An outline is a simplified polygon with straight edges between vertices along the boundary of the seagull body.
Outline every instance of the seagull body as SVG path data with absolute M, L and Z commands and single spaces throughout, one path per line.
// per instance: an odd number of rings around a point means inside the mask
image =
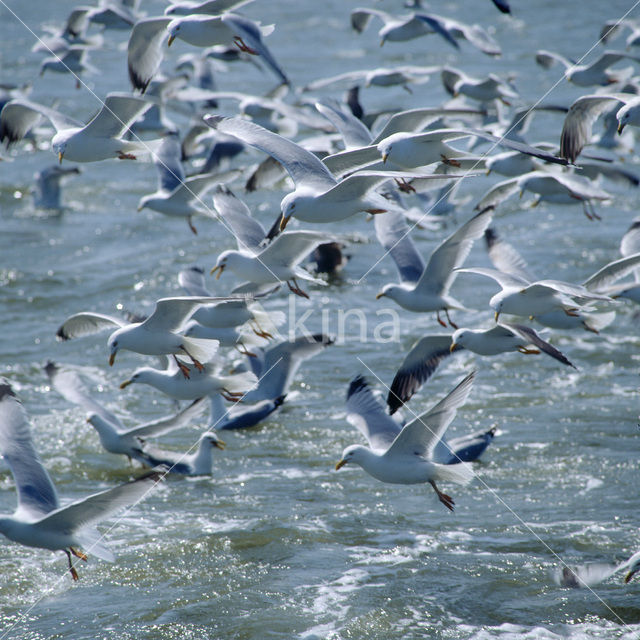
M 508 100 L 519 97 L 517 93 L 510 84 L 506 82 L 494 74 L 490 74 L 484 78 L 475 78 L 466 74 L 461 70 L 450 67 L 444 67 L 441 72 L 441 79 L 445 89 L 453 96 L 464 95 L 481 103 L 490 102 L 494 100 L 499 100 L 505 104 L 509 104 Z
M 69 568 L 74 580 L 79 579 L 71 560 L 72 554 L 86 561 L 87 555 L 78 549 L 83 547 L 104 560 L 113 561 L 115 556 L 104 544 L 94 525 L 118 511 L 141 500 L 153 487 L 159 478 L 158 474 L 152 473 L 133 481 L 60 507 L 55 488 L 35 449 L 32 441 L 26 413 L 7 382 L 4 378 L 0 383 L 0 452 L 8 464 L 15 480 L 18 497 L 18 507 L 12 516 L 0 516 L 0 532 L 11 540 L 23 545 L 56 551 L 61 550 L 67 554 Z
M 470 391 L 475 373 L 471 373 L 451 392 L 429 411 L 419 416 L 403 427 L 387 414 L 375 399 L 364 379 L 358 376 L 351 382 L 347 397 L 347 419 L 369 440 L 369 446 L 351 445 L 345 449 L 340 460 L 336 465 L 336 470 L 350 463 L 357 464 L 373 477 L 383 482 L 401 484 L 431 483 L 440 501 L 449 509 L 453 511 L 454 503 L 451 497 L 441 492 L 436 485 L 436 481 L 449 481 L 466 485 L 472 478 L 472 472 L 467 464 L 443 465 L 433 461 L 433 450 L 455 416 L 458 407 L 465 401 Z
M 493 213 L 490 209 L 477 214 L 445 240 L 433 251 L 425 268 L 422 259 L 417 260 L 418 253 L 408 247 L 408 236 L 399 228 L 389 236 L 389 242 L 397 247 L 390 252 L 398 267 L 402 281 L 400 284 L 386 284 L 376 297 L 388 297 L 405 309 L 416 312 L 437 311 L 439 324 L 446 326 L 439 316 L 439 311 L 444 311 L 448 315 L 448 309 L 465 309 L 462 305 L 450 296 L 449 292 L 460 266 L 468 255 L 475 240 L 483 235 L 492 218 Z

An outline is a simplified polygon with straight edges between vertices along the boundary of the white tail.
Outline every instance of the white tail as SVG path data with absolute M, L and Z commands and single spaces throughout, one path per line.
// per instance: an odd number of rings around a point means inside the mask
M 242 373 L 227 376 L 223 376 L 219 378 L 224 389 L 232 393 L 242 393 L 251 390 L 257 386 L 258 380 L 252 372 L 247 371 Z
M 211 360 L 218 350 L 219 344 L 219 340 L 189 337 L 183 337 L 182 341 L 189 354 L 202 363 L 208 362 Z
M 471 464 L 462 462 L 457 464 L 445 465 L 437 464 L 437 473 L 436 480 L 446 482 L 452 482 L 458 484 L 466 485 L 473 479 L 474 475 Z

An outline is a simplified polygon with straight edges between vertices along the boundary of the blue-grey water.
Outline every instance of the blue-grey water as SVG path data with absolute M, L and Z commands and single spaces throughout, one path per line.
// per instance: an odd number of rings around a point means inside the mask
M 620 574 L 591 591 L 559 588 L 551 577 L 561 563 L 616 562 L 638 550 L 638 321 L 633 306 L 617 304 L 615 322 L 601 333 L 550 331 L 550 337 L 579 368 L 574 372 L 549 358 L 512 354 L 490 359 L 463 354 L 447 363 L 411 401 L 411 411 L 424 411 L 473 368 L 478 368 L 476 387 L 451 428 L 456 434 L 496 426 L 500 434 L 475 468 L 478 478 L 468 487 L 446 486 L 457 502 L 455 514 L 447 512 L 428 487 L 383 485 L 356 468 L 333 470 L 343 448 L 361 438 L 344 418 L 344 398 L 348 381 L 359 372 L 388 384 L 408 347 L 422 334 L 441 331 L 432 315 L 400 314 L 400 340 L 382 345 L 373 338 L 386 306 L 374 294 L 397 275 L 388 257 L 361 279 L 383 254 L 364 215 L 322 229 L 355 238 L 342 279 L 325 288 L 310 286 L 311 300 L 294 299 L 297 318 L 312 309 L 307 329 L 325 328 L 342 339 L 301 369 L 284 408 L 265 424 L 245 432 L 224 433 L 227 449 L 216 453 L 212 477 L 190 479 L 170 478 L 144 502 L 102 528 L 118 557 L 114 565 L 92 558 L 79 568 L 80 582 L 73 584 L 63 555 L 0 542 L 0 638 L 235 638 L 407 639 L 412 638 L 640 638 L 640 581 L 624 586 Z M 49 359 L 80 367 L 93 378 L 98 398 L 133 423 L 173 411 L 173 404 L 153 389 L 135 385 L 122 392 L 117 387 L 145 358 L 123 351 L 112 369 L 107 366 L 106 335 L 58 344 L 54 334 L 61 321 L 78 310 L 148 312 L 157 298 L 180 293 L 178 270 L 194 264 L 211 269 L 219 252 L 235 243 L 214 219 L 196 219 L 197 237 L 181 221 L 135 210 L 139 197 L 156 189 L 152 164 L 109 161 L 85 165 L 64 187 L 65 213 L 56 216 L 34 209 L 29 193 L 33 173 L 56 161 L 44 140 L 41 149 L 17 144 L 11 162 L 0 162 L 0 274 L 2 309 L 0 373 L 12 381 L 30 415 L 36 445 L 64 502 L 128 480 L 135 472 L 124 460 L 104 452 L 82 412 L 51 391 L 41 366 Z M 593 47 L 605 20 L 619 18 L 633 2 L 512 1 L 514 17 L 502 16 L 488 0 L 430 3 L 430 10 L 486 26 L 504 49 L 501 59 L 488 58 L 464 43 L 458 52 L 435 36 L 379 47 L 375 23 L 359 37 L 349 29 L 349 13 L 358 3 L 269 0 L 245 7 L 247 15 L 277 26 L 267 43 L 296 86 L 341 71 L 399 64 L 451 64 L 473 74 L 511 74 L 525 106 L 537 100 L 566 105 L 589 90 L 558 83 L 562 70 L 536 68 L 532 53 L 543 47 L 577 59 Z M 496 217 L 496 227 L 522 253 L 538 276 L 579 282 L 618 255 L 619 240 L 637 212 L 638 190 L 607 183 L 613 201 L 597 207 L 603 221 L 588 222 L 580 206 L 530 205 L 529 196 L 504 203 Z M 106 32 L 104 46 L 90 57 L 101 73 L 85 77 L 88 87 L 76 90 L 71 77 L 37 73 L 42 55 L 29 51 L 47 26 L 59 26 L 76 3 L 65 0 L 0 1 L 0 82 L 33 83 L 32 97 L 86 122 L 108 91 L 127 91 L 125 32 Z M 446 98 L 437 74 L 410 93 L 400 88 L 362 90 L 365 110 L 438 105 Z M 467 327 L 492 323 L 487 301 L 496 290 L 490 282 L 467 275 L 456 280 L 452 293 L 475 311 L 454 316 Z M 218 75 L 220 89 L 261 94 L 274 87 L 273 77 L 245 63 Z M 284 189 L 244 195 L 239 183 L 233 187 L 266 226 L 275 218 Z M 528 139 L 558 142 L 563 120 L 556 114 L 537 117 Z M 478 197 L 499 177 L 467 179 L 459 194 L 472 197 L 456 216 L 465 221 Z M 440 231 L 415 230 L 413 236 L 425 255 L 454 227 L 451 221 Z M 4 465 L 0 469 L 0 511 L 14 510 L 13 479 Z M 196 428 L 165 438 L 166 446 L 185 451 L 198 439 Z M 340 333 L 340 310 L 360 309 L 366 322 L 362 336 L 355 312 Z M 282 293 L 265 301 L 264 307 L 292 313 L 288 297 Z M 194 50 L 177 40 L 165 65 L 170 71 L 177 56 Z M 467 264 L 489 265 L 479 242 Z M 234 279 L 227 272 L 211 289 L 224 294 Z M 145 1 L 141 7 L 150 15 L 163 12 L 164 3 Z M 402 3 L 385 1 L 374 6 L 399 13 Z M 264 156 L 250 151 L 236 162 L 259 161 Z M 185 115 L 168 111 L 184 132 Z M 632 169 L 638 159 L 629 151 L 624 165 Z M 232 115 L 233 102 L 219 110 Z

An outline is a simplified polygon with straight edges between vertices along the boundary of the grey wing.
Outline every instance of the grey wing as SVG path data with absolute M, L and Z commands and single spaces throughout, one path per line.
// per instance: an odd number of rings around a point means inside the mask
M 640 58 L 632 54 L 621 51 L 610 50 L 602 53 L 600 57 L 589 66 L 589 69 L 594 70 L 604 71 L 609 67 L 623 59 L 629 59 L 636 62 L 640 61 Z
M 591 139 L 593 123 L 602 112 L 616 104 L 624 104 L 635 96 L 629 94 L 594 94 L 580 97 L 571 105 L 564 122 L 560 142 L 560 156 L 574 162 L 584 147 Z
M 26 412 L 14 393 L 10 384 L 5 378 L 0 378 L 0 455 L 4 457 L 14 476 L 18 497 L 17 517 L 22 516 L 29 519 L 41 516 L 59 507 L 56 492 L 48 473 L 42 464 L 33 444 Z
M 502 52 L 500 45 L 489 34 L 484 28 L 477 24 L 469 25 L 464 25 L 458 22 L 456 25 L 463 35 L 466 40 L 475 47 L 484 53 L 491 56 L 500 56 Z
M 501 203 L 512 195 L 518 192 L 519 188 L 518 180 L 523 176 L 512 178 L 499 182 L 488 190 L 474 208 L 477 210 L 482 210 L 488 207 L 494 207 Z
M 412 396 L 431 376 L 443 360 L 450 356 L 452 340 L 450 335 L 430 335 L 422 338 L 413 345 L 401 364 L 392 381 L 387 398 L 387 403 L 390 415 L 394 413 L 409 400 Z
M 254 22 L 240 15 L 231 13 L 226 13 L 221 16 L 221 20 L 234 32 L 234 35 L 240 36 L 245 43 L 258 54 L 265 63 L 280 80 L 283 84 L 289 84 L 289 80 L 283 69 L 276 60 L 271 52 L 266 46 L 263 41 L 260 27 Z
M 567 69 L 572 66 L 573 63 L 563 56 L 557 53 L 546 50 L 538 50 L 535 55 L 535 60 L 538 65 L 546 69 L 551 68 L 554 64 L 559 63 L 563 65 Z
M 542 338 L 534 329 L 520 324 L 502 323 L 502 325 L 523 337 L 543 352 L 564 364 L 573 368 L 576 369 L 575 365 L 572 364 L 564 354 Z
M 601 291 L 606 292 L 607 288 L 618 280 L 629 274 L 637 271 L 640 266 L 640 253 L 636 253 L 615 261 L 609 263 L 599 270 L 583 283 L 583 286 L 590 291 L 595 292 Z
M 339 177 L 365 167 L 374 163 L 379 163 L 381 160 L 380 154 L 375 145 L 351 149 L 326 156 L 322 159 L 322 162 L 334 176 Z
M 371 144 L 371 133 L 365 125 L 357 118 L 350 113 L 342 110 L 339 103 L 334 100 L 326 99 L 315 104 L 317 110 L 327 118 L 339 132 L 343 139 L 346 149 L 357 148 Z
M 153 17 L 138 21 L 134 26 L 131 32 L 128 44 L 128 71 L 130 80 L 134 88 L 144 93 L 148 85 L 161 64 L 163 56 L 162 46 L 164 40 L 169 37 L 166 28 L 172 18 L 164 17 Z
M 293 231 L 279 234 L 258 256 L 265 264 L 277 264 L 285 266 L 294 266 L 301 262 L 307 256 L 320 244 L 331 241 L 335 239 L 323 233 L 310 231 Z
M 183 325 L 195 309 L 202 304 L 214 303 L 220 301 L 230 299 L 228 298 L 189 296 L 183 296 L 181 297 L 171 297 L 159 299 L 156 303 L 154 311 L 143 323 L 145 328 L 155 331 L 178 331 Z
M 458 273 L 472 273 L 489 277 L 499 284 L 504 289 L 513 288 L 520 289 L 529 286 L 529 282 L 515 275 L 505 273 L 496 269 L 474 267 L 457 269 Z
M 385 214 L 374 216 L 374 222 L 376 235 L 379 242 L 396 264 L 401 280 L 405 282 L 414 283 L 418 281 L 424 270 L 424 262 L 411 238 L 404 216 L 400 212 L 390 211 Z
M 415 19 L 417 19 L 429 26 L 432 30 L 443 38 L 457 50 L 459 46 L 446 24 L 447 21 L 441 17 L 434 14 L 415 14 Z
M 220 216 L 230 227 L 236 238 L 240 250 L 258 251 L 262 242 L 265 238 L 266 232 L 260 223 L 252 217 L 249 209 L 245 203 L 238 198 L 229 188 L 222 185 L 218 185 L 213 195 L 213 201 L 214 207 Z
M 159 190 L 172 191 L 183 183 L 185 179 L 185 175 L 181 160 L 182 153 L 179 136 L 170 134 L 165 137 L 162 142 L 154 157 L 154 162 L 158 172 L 159 184 Z
M 527 292 L 533 295 L 548 295 L 549 289 L 574 298 L 586 300 L 600 300 L 611 301 L 611 298 L 607 295 L 597 293 L 589 290 L 585 286 L 560 281 L 547 279 L 538 281 L 532 284 L 527 287 Z
M 475 375 L 475 370 L 464 378 L 447 396 L 428 411 L 420 415 L 405 425 L 390 447 L 388 452 L 389 456 L 398 453 L 403 455 L 410 454 L 431 457 L 434 448 L 441 439 L 456 414 L 458 409 L 466 400 L 471 390 Z
M 57 338 L 64 341 L 97 333 L 107 329 L 119 328 L 129 324 L 123 319 L 108 315 L 90 312 L 81 312 L 68 317 L 58 329 L 56 335 Z
M 144 99 L 123 93 L 109 93 L 100 111 L 84 128 L 84 132 L 94 137 L 118 137 L 124 133 L 135 119 L 146 110 L 151 107 L 151 103 Z
M 48 362 L 44 368 L 53 388 L 67 401 L 82 408 L 87 411 L 96 414 L 112 425 L 116 431 L 121 432 L 126 429 L 122 422 L 117 416 L 91 397 L 84 383 L 81 378 L 75 370 L 67 368 L 63 368 L 52 362 Z
M 264 351 L 264 357 L 261 368 L 259 386 L 260 395 L 270 399 L 274 399 L 287 393 L 294 377 L 301 364 L 306 360 L 316 355 L 333 343 L 333 339 L 323 334 L 315 334 L 310 336 L 300 336 L 294 340 L 283 342 Z
M 204 270 L 198 267 L 190 267 L 179 272 L 178 281 L 189 296 L 197 296 L 202 297 L 211 296 L 211 294 L 205 286 Z
M 0 115 L 0 142 L 6 142 L 8 146 L 20 140 L 44 117 L 48 118 L 56 129 L 59 130 L 67 127 L 82 126 L 81 124 L 68 118 L 56 110 L 44 106 L 27 100 L 12 100 L 4 105 Z
M 385 23 L 386 23 L 395 18 L 388 13 L 374 9 L 357 7 L 357 8 L 352 10 L 350 14 L 350 23 L 352 28 L 358 33 L 362 33 L 367 27 L 372 17 L 377 17 Z
M 347 411 L 347 421 L 359 430 L 367 439 L 372 449 L 385 450 L 389 447 L 401 430 L 401 426 L 385 412 L 384 407 L 376 399 L 371 391 L 365 378 L 358 376 L 351 381 L 348 389 L 346 405 Z
M 48 529 L 60 529 L 74 533 L 82 529 L 96 524 L 124 508 L 140 501 L 149 493 L 161 478 L 160 473 L 152 472 L 135 480 L 95 494 L 66 506 L 57 509 L 40 520 L 37 524 Z
M 635 218 L 628 230 L 625 233 L 621 240 L 620 247 L 620 252 L 624 257 L 640 252 L 640 218 Z
M 439 294 L 446 294 L 457 274 L 456 270 L 464 263 L 472 247 L 474 241 L 483 235 L 485 230 L 491 222 L 493 215 L 493 208 L 489 207 L 474 216 L 438 246 L 431 255 L 424 271 L 415 288 L 424 291 L 434 291 Z
M 204 398 L 196 399 L 185 408 L 174 414 L 136 426 L 128 431 L 129 434 L 140 438 L 157 436 L 162 435 L 188 424 L 192 420 L 200 416 L 208 406 L 208 398 Z
M 513 246 L 501 239 L 493 228 L 487 228 L 485 231 L 485 240 L 489 257 L 493 265 L 497 270 L 520 278 L 524 281 L 532 282 L 537 279 L 528 271 L 528 266 L 526 262 Z
M 324 191 L 334 186 L 336 181 L 324 164 L 313 154 L 297 144 L 254 123 L 238 117 L 228 118 L 221 118 L 217 116 L 205 116 L 205 122 L 211 126 L 223 132 L 236 137 L 247 144 L 259 149 L 275 158 L 287 171 L 295 183 L 296 187 L 307 186 Z

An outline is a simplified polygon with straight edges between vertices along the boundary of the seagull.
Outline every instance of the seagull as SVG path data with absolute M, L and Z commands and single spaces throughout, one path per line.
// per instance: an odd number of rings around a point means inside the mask
M 145 453 L 151 466 L 167 469 L 167 473 L 171 473 L 189 476 L 211 475 L 212 471 L 212 448 L 224 449 L 225 444 L 213 431 L 207 431 L 201 435 L 195 452 L 182 454 L 152 446 L 146 446 Z
M 443 436 L 435 447 L 433 456 L 435 462 L 442 464 L 456 464 L 462 462 L 473 462 L 478 460 L 493 440 L 497 430 L 494 426 L 487 430 L 483 430 L 462 436 L 450 439 L 450 440 Z
M 494 100 L 499 100 L 508 106 L 510 105 L 510 100 L 519 96 L 511 84 L 492 73 L 484 78 L 476 78 L 468 75 L 458 69 L 446 66 L 441 70 L 441 80 L 446 91 L 454 97 L 463 95 L 482 103 L 490 102 Z
M 31 191 L 35 206 L 39 208 L 58 210 L 62 209 L 60 188 L 61 182 L 64 178 L 70 175 L 77 175 L 82 171 L 77 167 L 62 167 L 58 165 L 52 165 L 40 171 L 35 174 L 35 184 Z
M 204 116 L 204 120 L 210 126 L 222 132 L 235 136 L 242 141 L 267 153 L 281 163 L 295 183 L 295 190 L 285 196 L 281 202 L 282 219 L 280 227 L 284 228 L 292 216 L 306 222 L 327 223 L 345 219 L 362 210 L 372 214 L 383 213 L 393 207 L 384 197 L 371 191 L 389 179 L 407 177 L 407 173 L 387 172 L 360 172 L 350 176 L 339 182 L 316 156 L 299 145 L 254 123 L 235 117 Z
M 472 372 L 443 399 L 430 410 L 417 417 L 403 427 L 385 413 L 372 394 L 364 378 L 358 376 L 351 382 L 347 395 L 347 420 L 367 438 L 370 446 L 352 445 L 346 448 L 336 466 L 336 471 L 348 463 L 357 464 L 375 478 L 383 482 L 403 484 L 430 483 L 442 503 L 450 510 L 454 509 L 454 500 L 438 488 L 436 482 L 442 481 L 466 484 L 471 481 L 473 474 L 468 463 L 445 465 L 432 461 L 434 449 L 456 414 L 457 408 L 464 403 L 472 387 L 475 372 Z
M 479 24 L 468 25 L 455 20 L 434 14 L 414 12 L 403 16 L 395 16 L 383 11 L 367 8 L 358 8 L 351 11 L 351 26 L 356 32 L 363 33 L 372 17 L 377 17 L 384 23 L 378 34 L 381 39 L 381 47 L 386 42 L 405 42 L 426 35 L 435 33 L 439 35 L 455 48 L 459 48 L 457 40 L 464 39 L 484 53 L 491 56 L 501 56 L 501 48 L 494 39 Z
M 575 567 L 564 566 L 562 570 L 557 572 L 555 577 L 557 583 L 564 587 L 578 588 L 585 587 L 591 587 L 600 583 L 606 580 L 618 572 L 625 571 L 624 584 L 629 583 L 633 577 L 640 569 L 640 551 L 635 553 L 623 562 L 618 564 L 596 563 L 583 565 Z
M 71 554 L 85 561 L 88 555 L 79 548 L 83 547 L 105 561 L 114 561 L 115 557 L 102 541 L 102 536 L 94 525 L 118 511 L 140 501 L 152 490 L 161 477 L 158 473 L 152 472 L 133 481 L 95 494 L 62 507 L 59 504 L 55 488 L 34 447 L 26 413 L 7 380 L 3 378 L 0 382 L 0 453 L 9 466 L 15 481 L 18 497 L 18 504 L 14 514 L 0 516 L 0 532 L 9 539 L 23 545 L 56 551 L 61 550 L 67 555 L 69 570 L 74 580 L 78 580 L 78 574 L 72 563 Z
M 128 65 L 129 77 L 134 89 L 144 92 L 161 64 L 163 56 L 163 47 L 165 40 L 169 46 L 178 38 L 194 46 L 203 47 L 219 44 L 233 44 L 241 51 L 260 56 L 282 83 L 289 84 L 288 78 L 261 38 L 273 32 L 274 26 L 263 26 L 242 16 L 224 11 L 221 15 L 208 15 L 204 14 L 186 15 L 174 18 L 167 16 L 146 18 L 138 21 L 132 29 L 128 44 Z
M 83 125 L 48 107 L 28 100 L 13 100 L 4 107 L 0 116 L 0 142 L 7 141 L 7 146 L 23 138 L 30 129 L 44 117 L 51 121 L 57 132 L 51 140 L 51 146 L 61 163 L 63 158 L 75 162 L 93 162 L 113 158 L 135 160 L 139 154 L 151 154 L 160 142 L 156 141 L 138 141 L 121 139 L 130 124 L 152 105 L 146 100 L 123 93 L 109 93 L 98 113 L 87 125 Z
M 207 210 L 202 200 L 205 194 L 217 184 L 234 179 L 239 175 L 239 171 L 231 171 L 224 174 L 199 174 L 186 179 L 181 160 L 181 147 L 178 137 L 174 135 L 167 135 L 163 140 L 154 158 L 159 178 L 158 190 L 154 193 L 142 197 L 138 204 L 137 211 L 148 208 L 168 216 L 185 218 L 192 232 L 197 236 L 197 231 L 191 220 L 194 215 L 211 215 Z
M 97 68 L 88 63 L 87 59 L 89 48 L 81 45 L 74 45 L 69 47 L 66 51 L 60 51 L 42 61 L 40 68 L 40 76 L 44 75 L 46 71 L 57 73 L 68 73 L 72 74 L 76 81 L 76 88 L 79 89 L 81 85 L 79 76 L 86 72 L 93 74 L 100 73 Z
M 217 279 L 227 267 L 243 280 L 255 285 L 266 285 L 279 284 L 286 281 L 290 290 L 297 295 L 307 298 L 310 297 L 298 286 L 297 278 L 326 286 L 324 281 L 315 277 L 305 269 L 299 265 L 316 247 L 331 238 L 323 233 L 308 231 L 295 231 L 282 233 L 264 247 L 263 241 L 267 234 L 259 223 L 251 217 L 247 206 L 229 190 L 219 187 L 214 194 L 214 206 L 223 222 L 232 229 L 238 244 L 238 250 L 228 250 L 221 253 L 210 274 L 217 272 Z
M 241 401 L 245 395 L 257 382 L 256 376 L 251 372 L 246 372 L 220 377 L 210 364 L 205 364 L 202 369 L 197 369 L 191 373 L 189 378 L 184 377 L 181 371 L 160 370 L 149 367 L 138 368 L 127 380 L 120 384 L 121 390 L 132 384 L 137 383 L 150 385 L 172 398 L 180 400 L 192 400 L 217 393 L 227 400 L 233 402 Z
M 615 94 L 594 94 L 582 96 L 573 102 L 565 118 L 560 141 L 560 156 L 573 163 L 580 154 L 584 146 L 590 142 L 592 135 L 592 126 L 599 115 L 615 106 L 619 106 L 616 116 L 618 124 L 618 133 L 621 134 L 627 125 L 640 126 L 640 96 L 632 94 L 619 93 Z
M 199 416 L 207 406 L 206 399 L 197 399 L 177 413 L 128 428 L 124 424 L 121 419 L 90 396 L 78 373 L 72 369 L 62 368 L 51 361 L 44 367 L 54 389 L 68 401 L 88 411 L 87 421 L 96 429 L 103 448 L 112 454 L 122 454 L 152 467 L 157 465 L 150 461 L 146 448 L 145 438 L 156 437 L 180 428 Z
M 609 67 L 622 60 L 629 60 L 640 63 L 640 58 L 634 55 L 623 51 L 609 50 L 602 53 L 598 59 L 591 63 L 578 65 L 559 54 L 545 50 L 539 50 L 535 56 L 536 62 L 546 69 L 551 68 L 557 61 L 565 67 L 564 75 L 568 82 L 583 87 L 598 85 L 605 86 L 626 80 L 633 74 L 626 70 L 622 72 L 610 71 Z
M 507 352 L 518 351 L 524 354 L 536 354 L 542 352 L 568 366 L 575 367 L 561 352 L 546 341 L 532 328 L 519 324 L 502 322 L 487 330 L 476 330 L 465 328 L 459 328 L 451 335 L 441 335 L 433 334 L 422 337 L 414 343 L 402 362 L 392 381 L 387 398 L 388 412 L 392 415 L 433 375 L 440 363 L 454 353 L 465 349 L 482 356 L 492 356 Z
M 386 228 L 383 246 L 389 250 L 391 256 L 398 268 L 401 279 L 400 283 L 386 284 L 375 298 L 388 297 L 405 309 L 416 312 L 436 311 L 438 323 L 446 327 L 446 323 L 440 319 L 440 311 L 444 311 L 451 326 L 457 328 L 448 315 L 449 309 L 465 309 L 462 305 L 448 294 L 460 267 L 468 255 L 475 240 L 482 236 L 492 219 L 493 211 L 491 207 L 474 216 L 440 244 L 432 253 L 426 267 L 409 238 L 395 218 L 395 226 Z M 382 220 L 379 225 L 385 225 Z M 378 236 L 382 234 L 377 230 Z
M 95 333 L 110 327 L 118 327 L 108 338 L 109 364 L 113 365 L 118 350 L 125 349 L 147 355 L 173 355 L 175 361 L 183 375 L 188 378 L 190 374 L 190 368 L 178 360 L 177 356 L 187 356 L 198 370 L 204 369 L 201 361 L 208 362 L 218 349 L 218 342 L 211 340 L 203 340 L 185 337 L 178 332 L 195 309 L 201 304 L 230 299 L 192 296 L 161 298 L 156 302 L 154 312 L 142 322 L 126 322 L 117 317 L 89 312 L 81 312 L 68 317 L 56 333 L 60 339 L 65 340 Z

